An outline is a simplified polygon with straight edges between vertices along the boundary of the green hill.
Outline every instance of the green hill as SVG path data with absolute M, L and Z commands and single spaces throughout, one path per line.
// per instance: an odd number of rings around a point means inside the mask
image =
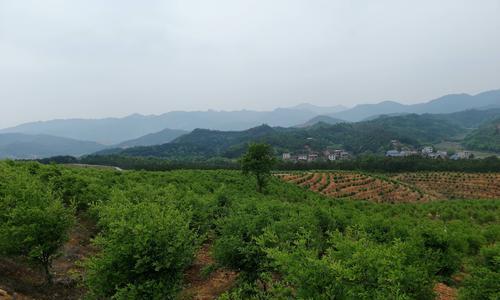
M 175 159 L 219 157 L 234 158 L 239 157 L 246 149 L 249 142 L 264 142 L 273 146 L 277 152 L 290 151 L 296 152 L 305 150 L 306 147 L 319 152 L 327 147 L 337 147 L 342 148 L 354 154 L 371 153 L 381 153 L 390 148 L 391 140 L 397 140 L 409 146 L 418 147 L 424 144 L 439 142 L 449 137 L 462 133 L 464 129 L 448 121 L 439 119 L 431 115 L 411 115 L 391 117 L 383 117 L 369 121 L 354 123 L 341 123 L 332 125 L 324 123 L 320 123 L 306 128 L 283 128 L 264 125 L 243 131 L 221 131 L 202 129 L 197 129 L 190 133 L 182 136 L 167 144 L 147 147 L 136 147 L 123 150 L 120 154 L 131 156 L 148 156 Z
M 463 143 L 468 149 L 489 151 L 500 152 L 500 118 L 497 118 L 487 123 L 475 130 L 465 137 Z

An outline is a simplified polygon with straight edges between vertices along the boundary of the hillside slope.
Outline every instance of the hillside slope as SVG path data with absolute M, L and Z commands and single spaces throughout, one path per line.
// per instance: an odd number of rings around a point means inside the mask
M 83 141 L 46 135 L 31 135 L 12 133 L 5 134 L 0 134 L 0 158 L 17 158 L 21 159 L 32 158 L 41 158 L 62 155 L 66 155 L 79 156 L 95 152 L 104 149 L 106 146 L 93 142 Z
M 299 128 L 308 127 L 315 125 L 319 123 L 323 123 L 332 125 L 334 124 L 346 122 L 344 120 L 324 115 L 320 115 L 313 118 L 306 122 L 295 126 Z
M 246 149 L 249 142 L 264 142 L 273 146 L 277 152 L 287 151 L 300 152 L 308 148 L 318 151 L 323 150 L 327 147 L 340 147 L 355 154 L 368 153 L 381 153 L 390 147 L 391 140 L 398 140 L 405 144 L 417 147 L 425 143 L 435 143 L 460 133 L 464 130 L 449 122 L 435 118 L 429 115 L 411 115 L 392 117 L 384 117 L 370 121 L 354 123 L 341 123 L 333 125 L 319 123 L 313 126 L 304 128 L 283 128 L 264 125 L 243 131 L 218 131 L 203 129 L 197 129 L 190 133 L 182 136 L 167 144 L 148 147 L 138 147 L 126 149 L 119 153 L 132 156 L 152 156 L 172 159 L 201 158 L 220 156 L 230 158 L 239 157 Z
M 0 130 L 0 133 L 46 134 L 82 140 L 95 141 L 107 145 L 114 145 L 160 131 L 166 128 L 191 131 L 196 128 L 205 128 L 217 130 L 243 130 L 257 126 L 264 123 L 274 126 L 292 126 L 305 122 L 317 114 L 307 110 L 301 110 L 280 108 L 272 111 L 251 111 L 247 110 L 235 111 L 176 111 L 158 115 L 151 115 L 147 116 L 136 114 L 121 118 L 91 119 L 73 119 L 28 123 L 14 127 Z
M 142 136 L 136 139 L 126 141 L 119 144 L 114 147 L 121 148 L 127 148 L 141 146 L 146 146 L 157 145 L 167 143 L 171 141 L 180 136 L 188 133 L 188 131 L 180 130 L 168 129 L 164 129 L 164 130 Z
M 483 125 L 466 136 L 463 142 L 464 146 L 469 149 L 476 150 L 482 150 L 487 151 L 500 152 L 500 117 L 493 120 Z
M 411 105 L 406 105 L 391 101 L 386 101 L 375 104 L 366 104 L 358 105 L 353 108 L 340 112 L 328 114 L 330 116 L 343 119 L 349 121 L 358 121 L 369 118 L 375 115 L 382 115 L 402 113 L 416 113 L 421 114 L 425 113 L 438 114 L 444 114 L 457 112 L 471 109 L 500 108 L 500 90 L 492 90 L 475 95 L 461 94 L 454 94 L 448 95 L 432 100 L 428 102 Z

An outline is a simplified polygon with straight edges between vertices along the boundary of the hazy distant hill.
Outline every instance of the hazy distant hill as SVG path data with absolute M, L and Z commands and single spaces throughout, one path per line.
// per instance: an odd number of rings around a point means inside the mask
M 318 116 L 327 114 L 329 117 L 349 121 L 359 121 L 374 116 L 407 113 L 450 113 L 470 109 L 500 107 L 500 90 L 495 90 L 472 96 L 464 94 L 448 95 L 426 103 L 411 105 L 405 105 L 395 102 L 387 101 L 376 104 L 370 104 L 358 105 L 353 108 L 339 112 L 329 113 L 344 108 L 340 106 L 320 107 L 308 104 L 301 104 L 292 108 L 279 108 L 272 111 L 251 111 L 247 110 L 235 111 L 176 111 L 158 115 L 151 115 L 147 116 L 136 114 L 121 118 L 91 119 L 70 119 L 28 123 L 6 129 L 0 130 L 1 133 L 45 134 L 81 140 L 93 141 L 107 145 L 114 145 L 160 131 L 166 128 L 191 131 L 196 128 L 205 128 L 215 130 L 243 130 L 267 123 L 271 126 L 289 127 L 305 123 Z
M 491 109 L 471 109 L 463 111 L 453 113 L 445 114 L 422 114 L 435 119 L 441 120 L 445 120 L 450 123 L 464 128 L 473 129 L 479 127 L 479 126 L 500 116 L 500 108 L 495 108 Z M 409 115 L 409 113 L 396 113 L 394 114 L 380 115 L 367 118 L 363 121 L 369 121 L 374 120 L 379 118 L 383 118 L 401 116 Z
M 307 127 L 312 126 L 318 123 L 324 123 L 332 125 L 335 124 L 344 122 L 346 121 L 336 118 L 335 118 L 328 116 L 323 115 L 319 115 L 302 124 L 297 125 L 294 127 L 299 127 L 299 128 L 303 127 Z
M 114 146 L 118 148 L 126 148 L 140 146 L 145 146 L 158 145 L 162 144 L 167 143 L 184 134 L 186 134 L 189 132 L 182 130 L 164 129 L 164 130 L 157 132 L 145 135 L 136 139 L 126 141 Z
M 471 109 L 467 110 L 448 114 L 435 114 L 434 117 L 441 119 L 446 120 L 454 124 L 467 128 L 476 128 L 480 126 L 485 123 L 489 122 L 500 117 L 500 108 L 495 108 L 491 109 L 483 109 L 485 110 Z
M 447 95 L 436 99 L 429 102 L 411 105 L 406 105 L 391 101 L 386 101 L 376 104 L 366 104 L 358 105 L 353 108 L 337 113 L 329 114 L 329 116 L 340 118 L 349 121 L 359 121 L 375 115 L 383 115 L 399 113 L 419 113 L 417 114 L 428 113 L 436 114 L 445 113 L 451 113 L 471 109 L 500 107 L 500 90 L 493 90 L 472 96 L 467 94 L 459 94 Z
M 305 122 L 317 114 L 307 110 L 300 110 L 281 108 L 266 112 L 244 110 L 240 111 L 196 111 L 190 112 L 176 111 L 158 115 L 145 116 L 136 114 L 122 118 L 53 120 L 51 121 L 28 123 L 0 131 L 0 133 L 13 132 L 31 134 L 46 134 L 83 140 L 89 140 L 109 145 L 117 144 L 168 128 L 191 131 L 196 128 L 205 128 L 223 130 L 243 130 L 265 123 L 275 126 L 292 126 Z
M 317 106 L 312 104 L 306 103 L 301 103 L 301 104 L 291 107 L 290 108 L 290 109 L 301 110 L 305 110 L 313 112 L 319 115 L 321 115 L 339 112 L 348 109 L 347 107 L 342 105 L 328 106 Z
M 230 158 L 239 157 L 246 149 L 249 142 L 264 142 L 272 145 L 279 152 L 286 151 L 303 152 L 306 146 L 317 151 L 323 150 L 327 147 L 338 147 L 343 148 L 355 154 L 366 153 L 381 153 L 390 148 L 390 141 L 396 139 L 407 145 L 418 146 L 429 143 L 437 143 L 447 138 L 464 132 L 463 128 L 445 120 L 436 118 L 432 115 L 422 115 L 412 114 L 403 116 L 379 118 L 375 120 L 355 123 L 341 123 L 333 125 L 322 123 L 303 128 L 283 128 L 264 125 L 243 131 L 219 131 L 203 129 L 197 129 L 190 133 L 182 136 L 167 144 L 147 147 L 136 147 L 123 150 L 121 154 L 132 156 L 150 156 L 171 159 L 183 159 L 206 158 L 218 156 Z
M 41 158 L 59 155 L 67 155 L 78 156 L 95 152 L 105 148 L 103 145 L 93 142 L 83 141 L 46 135 L 30 135 L 14 133 L 8 133 L 6 134 L 0 134 L 0 158 Z
M 488 151 L 500 152 L 500 117 L 495 119 L 488 122 L 472 132 L 466 136 L 463 143 L 468 149 Z

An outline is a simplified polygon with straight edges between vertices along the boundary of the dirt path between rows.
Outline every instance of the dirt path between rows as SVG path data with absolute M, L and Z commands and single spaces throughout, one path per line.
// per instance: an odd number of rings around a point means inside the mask
M 211 255 L 211 248 L 210 244 L 204 244 L 198 252 L 192 266 L 186 271 L 185 276 L 186 288 L 181 292 L 180 299 L 185 300 L 191 299 L 194 300 L 210 300 L 215 299 L 223 293 L 229 290 L 234 284 L 238 276 L 237 272 L 232 271 L 222 268 L 217 269 L 208 275 L 204 276 L 203 272 L 204 268 L 214 265 L 214 260 Z
M 77 262 L 95 253 L 95 249 L 91 246 L 90 241 L 96 230 L 94 224 L 86 218 L 78 218 L 78 221 L 70 233 L 69 239 L 61 251 L 61 255 L 54 260 L 52 271 L 54 278 L 54 283 L 50 286 L 45 285 L 45 278 L 41 270 L 19 259 L 0 258 L 0 291 L 0 300 L 12 298 L 18 300 L 43 299 L 65 299 L 70 300 L 75 299 L 81 299 L 85 292 L 83 288 L 78 285 L 78 281 L 83 271 L 77 264 Z M 8 296 L 1 296 L 4 292 Z

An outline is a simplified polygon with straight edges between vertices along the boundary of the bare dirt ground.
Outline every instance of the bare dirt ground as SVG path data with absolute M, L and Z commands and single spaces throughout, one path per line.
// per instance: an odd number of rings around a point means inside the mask
M 19 259 L 14 259 L 0 258 L 0 289 L 8 295 L 3 297 L 0 291 L 0 300 L 9 299 L 17 299 L 21 300 L 36 299 L 81 299 L 85 291 L 82 287 L 78 285 L 78 280 L 83 271 L 76 263 L 95 252 L 90 243 L 90 239 L 92 238 L 96 231 L 93 223 L 84 217 L 80 217 L 75 227 L 70 234 L 69 240 L 62 249 L 62 254 L 54 260 L 53 265 L 52 272 L 54 276 L 54 283 L 50 286 L 45 283 L 45 278 L 41 269 L 39 269 Z
M 215 299 L 233 286 L 238 275 L 236 272 L 221 268 L 217 269 L 205 277 L 203 274 L 203 269 L 214 264 L 214 261 L 211 255 L 211 247 L 209 244 L 205 244 L 198 252 L 193 265 L 186 271 L 185 276 L 186 288 L 181 292 L 180 299 L 187 300 L 187 299 L 198 300 L 210 300 Z
M 445 285 L 447 284 L 442 283 L 438 283 L 434 288 L 434 292 L 436 293 L 436 300 L 453 300 L 457 299 L 457 292 L 455 288 Z

